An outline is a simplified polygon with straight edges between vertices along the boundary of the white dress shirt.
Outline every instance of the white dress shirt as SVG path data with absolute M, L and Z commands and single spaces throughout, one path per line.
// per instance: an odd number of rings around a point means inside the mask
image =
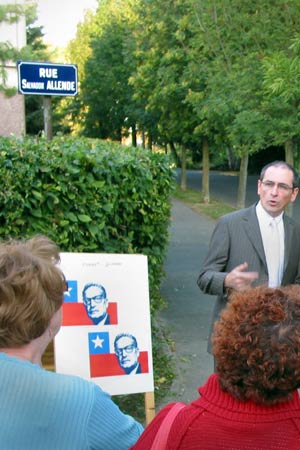
M 284 260 L 284 236 L 283 213 L 274 218 L 265 211 L 260 202 L 258 202 L 256 209 L 264 250 L 266 258 L 269 276 L 269 287 L 275 287 L 280 285 L 282 280 Z

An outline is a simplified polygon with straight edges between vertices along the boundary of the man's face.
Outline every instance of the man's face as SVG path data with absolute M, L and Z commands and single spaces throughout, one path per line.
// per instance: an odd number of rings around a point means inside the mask
M 87 313 L 92 320 L 96 320 L 100 318 L 106 314 L 107 306 L 108 301 L 103 290 L 97 286 L 91 286 L 85 291 L 85 295 L 83 299 L 87 312 Z
M 133 340 L 129 336 L 124 336 L 119 339 L 116 343 L 116 347 L 115 349 L 120 365 L 124 370 L 128 370 L 132 369 L 138 364 L 139 350 L 134 344 Z
M 262 206 L 269 215 L 275 217 L 281 214 L 281 213 L 289 203 L 294 202 L 298 193 L 298 188 L 293 188 L 293 173 L 289 168 L 278 166 L 280 167 L 271 166 L 266 171 L 263 180 L 258 180 L 258 193 Z

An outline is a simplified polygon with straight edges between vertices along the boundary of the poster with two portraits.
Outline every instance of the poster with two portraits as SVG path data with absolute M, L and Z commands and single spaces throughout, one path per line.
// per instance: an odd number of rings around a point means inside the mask
M 112 395 L 154 391 L 152 359 L 151 328 L 149 298 L 147 257 L 142 255 L 83 253 L 62 253 L 60 266 L 67 280 L 68 288 L 64 296 L 62 326 L 55 339 L 55 367 L 57 373 L 72 374 L 92 381 Z

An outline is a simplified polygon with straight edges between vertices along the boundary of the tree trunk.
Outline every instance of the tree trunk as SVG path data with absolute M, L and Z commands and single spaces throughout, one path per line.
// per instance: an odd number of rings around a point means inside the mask
M 142 148 L 144 148 L 145 150 L 146 146 L 146 139 L 145 132 L 146 131 L 142 130 Z
M 285 151 L 285 161 L 293 166 L 294 166 L 294 146 L 293 141 L 294 140 L 290 139 L 286 141 L 284 145 Z M 293 203 L 290 203 L 285 209 L 285 211 L 289 216 L 293 217 Z
M 170 145 L 170 147 L 171 153 L 174 159 L 176 166 L 176 167 L 180 167 L 181 165 L 180 157 L 179 157 L 175 147 L 174 143 L 171 141 L 169 145 Z
M 287 140 L 284 145 L 285 149 L 285 161 L 290 164 L 293 165 L 294 165 L 294 149 L 293 142 L 290 138 L 290 140 Z
M 204 203 L 208 204 L 210 201 L 209 179 L 210 162 L 209 159 L 209 146 L 207 137 L 203 137 L 202 148 L 202 166 L 203 171 L 202 178 L 202 190 Z
M 181 184 L 180 186 L 182 191 L 186 191 L 186 152 L 186 147 L 183 143 L 182 147 L 181 158 Z
M 246 192 L 247 178 L 247 174 L 248 164 L 249 154 L 247 150 L 242 157 L 241 160 L 240 164 L 239 179 L 238 189 L 237 202 L 237 207 L 238 209 L 246 207 L 245 206 Z
M 233 168 L 232 157 L 230 149 L 227 146 L 226 149 L 226 153 L 228 164 L 229 170 L 232 170 Z
M 131 130 L 132 128 L 132 145 L 133 147 L 137 147 L 137 140 L 136 125 L 134 125 L 136 124 L 132 125 Z

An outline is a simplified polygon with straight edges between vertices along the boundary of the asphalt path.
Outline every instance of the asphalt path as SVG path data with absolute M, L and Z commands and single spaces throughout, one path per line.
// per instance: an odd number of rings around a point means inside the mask
M 167 302 L 168 307 L 161 312 L 160 317 L 162 324 L 169 332 L 171 341 L 171 349 L 176 377 L 168 395 L 163 401 L 156 405 L 156 411 L 167 403 L 177 400 L 189 402 L 198 396 L 197 387 L 204 383 L 207 377 L 213 372 L 213 360 L 211 355 L 206 352 L 209 329 L 215 297 L 202 293 L 198 287 L 196 281 L 204 258 L 207 252 L 209 240 L 214 227 L 214 221 L 195 212 L 185 204 L 177 200 L 173 200 L 170 228 L 170 242 L 164 269 L 166 274 L 161 287 L 161 294 Z

